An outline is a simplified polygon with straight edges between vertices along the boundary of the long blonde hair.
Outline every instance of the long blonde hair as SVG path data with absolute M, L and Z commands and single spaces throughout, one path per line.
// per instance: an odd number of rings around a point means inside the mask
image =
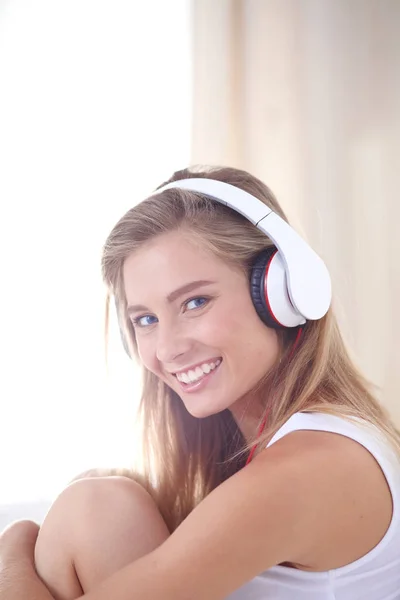
M 143 385 L 140 407 L 143 453 L 143 468 L 134 475 L 153 496 L 170 530 L 174 530 L 190 512 L 209 492 L 242 467 L 254 440 L 246 442 L 229 410 L 203 419 L 196 419 L 189 414 L 180 398 L 172 389 L 143 367 Z M 372 393 L 372 387 L 355 367 L 348 354 L 331 308 L 323 319 L 306 324 L 296 351 L 291 353 L 296 330 L 278 331 L 281 350 L 280 360 L 257 387 L 263 394 L 268 421 L 258 447 L 262 447 L 290 416 L 299 411 L 318 411 L 346 417 L 359 417 L 377 426 L 400 453 L 400 435 Z M 127 212 L 114 227 L 105 243 L 102 260 L 103 277 L 111 296 L 115 298 L 122 330 L 132 356 L 137 356 L 134 331 L 127 314 L 122 272 L 125 259 L 150 239 L 163 233 L 184 228 L 217 256 L 248 273 L 255 257 L 272 243 L 267 237 L 243 217 L 225 206 L 192 192 L 171 189 L 150 197 Z M 230 183 L 249 192 L 287 220 L 275 197 L 266 185 L 250 174 L 239 169 L 210 167 L 186 169 L 175 173 L 168 182 L 191 177 L 206 177 Z

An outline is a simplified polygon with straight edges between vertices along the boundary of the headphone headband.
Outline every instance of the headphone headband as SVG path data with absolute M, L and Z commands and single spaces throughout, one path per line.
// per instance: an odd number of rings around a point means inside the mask
M 206 178 L 191 178 L 174 181 L 155 191 L 156 195 L 168 189 L 178 188 L 202 194 L 232 209 L 241 214 L 269 237 L 278 249 L 285 266 L 287 287 L 290 300 L 297 311 L 307 320 L 317 320 L 323 317 L 329 309 L 332 294 L 330 277 L 327 267 L 318 255 L 288 223 L 257 198 L 245 191 L 228 183 Z

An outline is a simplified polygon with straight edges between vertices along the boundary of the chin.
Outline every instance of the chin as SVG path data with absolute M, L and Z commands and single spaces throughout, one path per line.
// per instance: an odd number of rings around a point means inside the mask
M 186 402 L 181 398 L 184 405 L 186 409 L 194 418 L 203 419 L 220 413 L 224 411 L 230 407 L 232 403 L 228 402 L 215 403 L 215 402 L 208 404 L 205 402 L 202 403 L 200 398 L 198 402 L 196 401 L 192 401 Z

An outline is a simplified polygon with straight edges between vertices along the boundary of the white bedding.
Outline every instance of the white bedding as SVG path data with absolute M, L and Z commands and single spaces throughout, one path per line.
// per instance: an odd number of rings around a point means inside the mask
M 40 524 L 43 520 L 51 504 L 50 500 L 42 500 L 38 501 L 34 501 L 24 503 L 0 504 L 0 531 L 2 531 L 7 525 L 16 520 L 25 519 L 32 520 Z

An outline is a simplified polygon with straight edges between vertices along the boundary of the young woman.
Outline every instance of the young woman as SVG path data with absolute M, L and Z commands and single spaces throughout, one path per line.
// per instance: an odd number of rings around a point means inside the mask
M 179 171 L 151 197 L 131 209 L 115 226 L 104 247 L 103 276 L 118 310 L 125 348 L 143 367 L 142 418 L 144 469 L 130 478 L 124 476 L 83 478 L 70 485 L 57 499 L 38 534 L 33 524 L 20 523 L 5 532 L 0 541 L 3 576 L 0 580 L 0 599 L 71 600 L 82 597 L 88 600 L 333 600 L 400 600 L 400 436 L 348 356 L 330 306 L 330 279 L 324 263 L 288 225 L 284 214 L 268 187 L 245 171 L 225 167 Z M 39 579 L 33 569 L 33 545 L 36 541 L 35 564 Z

